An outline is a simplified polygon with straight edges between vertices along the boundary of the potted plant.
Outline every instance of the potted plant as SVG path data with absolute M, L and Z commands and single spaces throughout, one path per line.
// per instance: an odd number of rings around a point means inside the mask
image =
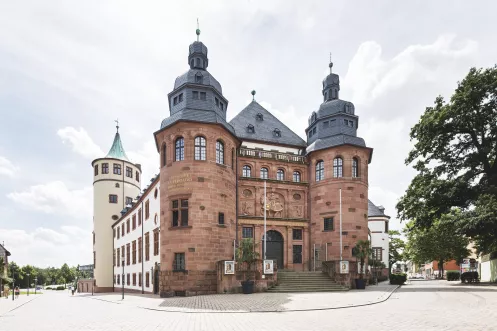
M 247 269 L 245 273 L 245 280 L 241 282 L 242 286 L 242 290 L 244 294 L 250 294 L 254 292 L 254 281 L 250 279 L 252 273 L 253 267 L 257 261 L 260 254 L 254 250 L 254 243 L 252 238 L 246 238 L 241 241 L 237 250 L 237 254 L 236 259 L 239 264 L 246 265 Z
M 360 263 L 359 278 L 355 279 L 356 290 L 357 289 L 365 289 L 365 281 L 363 277 L 364 275 L 364 268 L 365 260 L 371 253 L 370 242 L 367 240 L 359 240 L 353 250 L 353 256 L 355 256 L 357 260 L 358 259 Z

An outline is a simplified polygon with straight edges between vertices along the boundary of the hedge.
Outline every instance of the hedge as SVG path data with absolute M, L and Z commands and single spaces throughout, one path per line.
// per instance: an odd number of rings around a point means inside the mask
M 63 286 L 57 286 L 56 290 L 65 290 L 65 287 Z
M 404 284 L 407 279 L 407 275 L 405 274 L 391 274 L 390 277 L 390 284 L 395 285 L 400 285 Z
M 447 281 L 458 281 L 460 278 L 460 272 L 458 271 L 447 271 L 446 277 L 447 279 Z

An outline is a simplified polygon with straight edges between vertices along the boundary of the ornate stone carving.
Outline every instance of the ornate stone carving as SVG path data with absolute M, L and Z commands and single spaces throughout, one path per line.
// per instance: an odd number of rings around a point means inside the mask
M 301 200 L 301 195 L 299 193 L 295 193 L 294 195 L 293 193 L 293 199 L 299 201 L 297 200 Z
M 251 206 L 245 201 L 243 202 L 242 203 L 242 215 L 252 215 L 251 208 Z
M 244 197 L 248 198 L 252 196 L 252 191 L 248 189 L 244 189 L 242 193 Z
M 292 207 L 294 208 L 294 217 L 299 218 L 303 217 L 303 206 L 296 206 Z
M 266 197 L 266 216 L 269 217 L 283 217 L 284 205 L 284 201 L 283 196 L 277 193 L 269 193 Z M 264 196 L 261 196 L 260 201 L 261 205 L 260 212 L 263 217 L 264 213 Z

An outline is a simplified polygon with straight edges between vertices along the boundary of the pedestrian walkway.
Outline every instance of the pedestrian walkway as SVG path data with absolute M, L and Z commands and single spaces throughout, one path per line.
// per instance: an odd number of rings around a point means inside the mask
M 176 297 L 163 299 L 156 296 L 133 294 L 125 294 L 124 301 L 119 293 L 91 295 L 79 293 L 78 297 L 82 297 L 110 302 L 117 304 L 130 305 L 146 309 L 161 311 L 194 313 L 211 312 L 227 313 L 266 312 L 304 311 L 347 308 L 375 304 L 386 300 L 397 287 L 392 285 L 380 284 L 381 285 L 370 286 L 365 290 L 353 290 L 345 292 L 301 293 L 256 293 L 248 295 L 240 294 L 224 294 L 187 297 Z
M 4 296 L 0 300 L 0 317 L 6 314 L 11 311 L 16 309 L 33 300 L 36 299 L 37 295 L 31 295 L 29 296 L 25 295 L 21 295 L 17 298 L 19 299 L 12 300 L 11 294 L 7 300 Z

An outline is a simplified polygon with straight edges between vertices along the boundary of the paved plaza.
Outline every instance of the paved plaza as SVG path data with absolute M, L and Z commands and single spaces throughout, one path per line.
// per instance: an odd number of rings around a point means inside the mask
M 115 294 L 94 296 L 80 295 L 71 296 L 68 292 L 45 293 L 11 311 L 7 307 L 12 301 L 0 300 L 0 331 L 33 330 L 41 331 L 78 330 L 249 330 L 426 330 L 497 330 L 497 287 L 449 285 L 444 281 L 419 281 L 402 287 L 390 294 L 390 288 L 385 286 L 367 290 L 362 295 L 368 298 L 369 304 L 355 291 L 340 293 L 263 294 L 247 295 L 225 295 L 183 298 L 160 299 L 147 296 L 126 295 L 125 300 L 121 302 Z M 262 309 L 254 309 L 258 303 Z

